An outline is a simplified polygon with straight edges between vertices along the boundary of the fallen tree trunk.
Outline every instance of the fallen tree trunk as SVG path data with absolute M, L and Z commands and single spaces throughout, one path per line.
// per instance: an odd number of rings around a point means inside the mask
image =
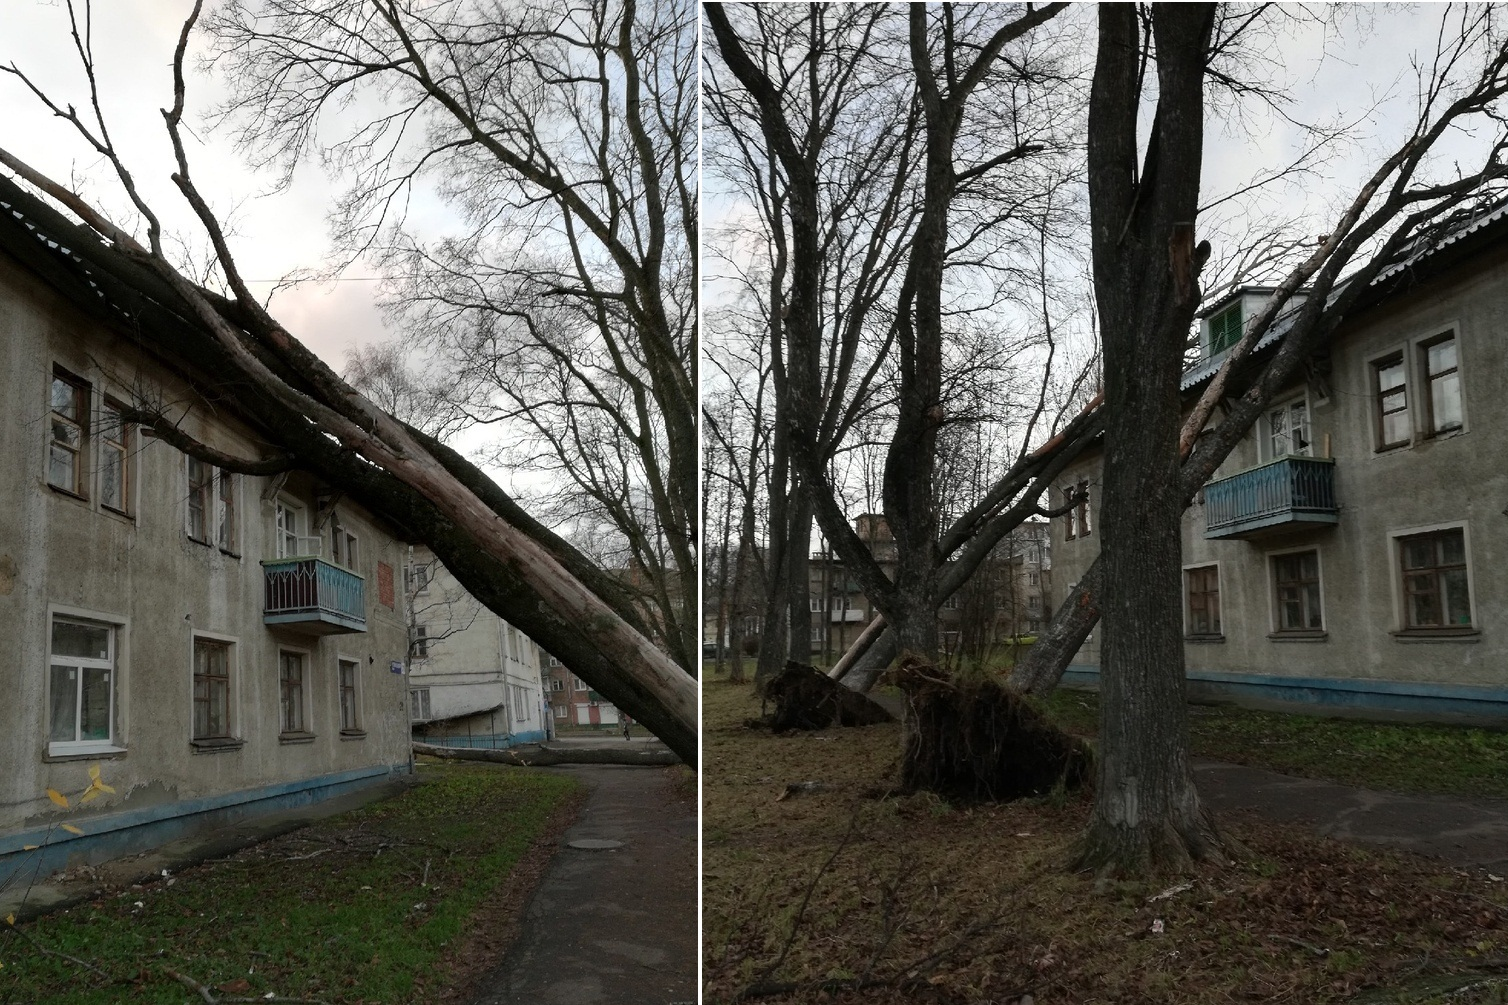
M 908 700 L 901 775 L 902 789 L 932 791 L 956 803 L 1001 802 L 1046 794 L 1058 788 L 1073 791 L 1092 779 L 1094 756 L 1089 744 L 1059 729 L 1032 706 L 1022 695 L 990 678 L 961 681 L 950 678 L 947 673 L 908 656 L 897 672 L 897 680 Z
M 663 747 L 649 747 L 638 749 L 613 746 L 605 747 L 564 747 L 541 745 L 524 745 L 502 749 L 444 747 L 415 741 L 412 745 L 415 755 L 426 755 L 448 760 L 470 760 L 519 766 L 547 766 L 571 764 L 588 764 L 646 766 L 659 766 L 685 763 L 673 752 Z
M 1044 697 L 1056 689 L 1073 657 L 1083 645 L 1099 619 L 1098 605 L 1101 588 L 1101 560 L 1097 557 L 1060 606 L 1046 632 L 1041 634 L 1025 656 L 1016 665 L 1010 677 L 1010 685 L 1023 694 Z

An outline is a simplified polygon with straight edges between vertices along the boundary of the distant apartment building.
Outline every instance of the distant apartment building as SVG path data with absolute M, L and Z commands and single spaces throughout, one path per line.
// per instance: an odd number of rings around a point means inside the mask
M 408 549 L 399 532 L 307 470 L 247 477 L 188 456 L 123 418 L 124 409 L 145 398 L 188 408 L 180 429 L 202 444 L 238 458 L 259 457 L 266 439 L 226 401 L 207 407 L 183 361 L 154 355 L 154 342 L 125 311 L 81 310 L 76 290 L 91 288 L 87 268 L 16 206 L 6 206 L 0 228 L 0 452 L 0 642 L 12 667 L 0 724 L 0 884 L 13 874 L 137 852 L 198 829 L 351 791 L 410 770 L 405 676 L 406 613 L 396 579 Z M 48 791 L 77 796 L 89 786 L 95 768 L 104 785 L 86 805 L 61 810 Z
M 1005 537 L 961 590 L 945 600 L 938 614 L 940 644 L 944 652 L 983 659 L 1040 631 L 1051 615 L 1051 549 L 1047 521 L 1027 521 Z M 843 654 L 878 612 L 835 553 L 821 550 L 811 557 L 809 576 L 812 619 L 811 650 L 820 662 L 831 663 Z M 883 515 L 865 513 L 855 519 L 855 531 L 887 575 L 892 575 L 897 559 L 895 542 Z
M 1191 693 L 1257 703 L 1508 721 L 1508 563 L 1508 409 L 1508 341 L 1502 332 L 1508 294 L 1508 209 L 1463 219 L 1434 246 L 1411 248 L 1409 259 L 1384 274 L 1203 488 L 1184 516 L 1182 537 L 1185 655 Z M 1098 553 L 1099 455 L 1092 455 L 1062 480 L 1059 500 L 1087 489 L 1090 500 L 1052 523 L 1057 572 L 1071 586 Z M 1201 392 L 1270 291 L 1248 287 L 1234 292 L 1202 312 L 1200 357 L 1181 382 L 1189 404 Z M 1067 679 L 1093 682 L 1100 666 L 1098 631 L 1076 656 Z M 1258 363 L 1272 352 L 1285 324 L 1282 318 L 1255 351 Z
M 415 739 L 446 746 L 499 748 L 546 739 L 552 718 L 545 698 L 539 647 L 518 629 L 482 605 L 461 586 L 428 549 L 416 546 L 405 564 L 404 581 L 410 615 L 410 642 L 408 672 L 408 706 Z

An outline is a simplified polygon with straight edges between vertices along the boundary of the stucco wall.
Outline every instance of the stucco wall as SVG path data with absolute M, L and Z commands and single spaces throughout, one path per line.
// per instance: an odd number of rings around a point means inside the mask
M 66 816 L 87 829 L 87 817 L 124 813 L 369 768 L 407 765 L 406 681 L 389 668 L 403 657 L 406 640 L 400 596 L 391 611 L 378 602 L 376 568 L 379 561 L 400 568 L 400 549 L 390 534 L 348 499 L 335 502 L 336 511 L 360 541 L 357 573 L 365 578 L 365 632 L 321 638 L 293 626 L 264 626 L 262 560 L 275 554 L 268 478 L 236 476 L 237 542 L 233 551 L 191 540 L 186 533 L 187 465 L 184 455 L 158 440 L 138 437 L 131 460 L 130 516 L 102 507 L 95 473 L 85 500 L 54 489 L 47 482 L 49 386 L 55 365 L 88 381 L 96 417 L 104 393 L 129 402 L 135 394 L 158 395 L 175 409 L 196 399 L 190 387 L 122 337 L 101 331 L 7 261 L 0 260 L 0 505 L 7 516 L 0 524 L 0 645 L 7 653 L 7 700 L 0 704 L 0 838 L 60 818 L 45 790 L 76 793 L 88 784 L 88 766 L 99 763 L 104 780 L 117 790 Z M 115 753 L 60 758 L 48 742 L 49 612 L 76 615 L 115 625 Z M 194 638 L 204 632 L 229 643 L 231 733 L 243 743 L 208 753 L 192 746 Z M 294 744 L 280 740 L 279 646 L 305 651 L 309 738 Z M 182 428 L 218 449 L 252 458 L 262 449 L 250 431 L 222 414 L 210 419 L 198 406 Z M 360 723 L 366 735 L 341 736 L 337 658 L 358 662 Z M 310 474 L 294 473 L 282 490 L 315 514 L 316 494 L 330 495 Z M 98 438 L 86 452 L 91 472 L 98 467 Z
M 1202 498 L 1186 514 L 1183 526 L 1183 566 L 1218 565 L 1223 640 L 1186 645 L 1189 672 L 1258 674 L 1284 678 L 1352 679 L 1418 683 L 1422 695 L 1438 684 L 1508 689 L 1508 633 L 1504 618 L 1508 592 L 1508 514 L 1508 411 L 1501 406 L 1508 392 L 1508 344 L 1501 327 L 1508 310 L 1508 256 L 1498 251 L 1348 321 L 1332 342 L 1328 377 L 1294 386 L 1288 395 L 1308 398 L 1314 456 L 1333 455 L 1339 516 L 1336 526 L 1265 534 L 1257 539 L 1206 539 Z M 1475 634 L 1433 638 L 1403 634 L 1403 590 L 1395 536 L 1445 527 L 1464 527 Z M 1319 560 L 1324 634 L 1302 640 L 1277 634 L 1272 557 L 1299 550 L 1315 550 Z M 1419 431 L 1425 382 L 1418 358 L 1419 343 L 1454 329 L 1459 352 L 1464 422 L 1462 430 L 1430 438 Z M 1411 444 L 1383 451 L 1376 449 L 1374 360 L 1401 350 L 1409 361 L 1409 414 L 1416 431 Z M 1098 539 L 1064 541 L 1064 520 L 1054 520 L 1054 562 L 1062 584 L 1076 582 L 1098 550 Z M 1222 466 L 1216 477 L 1231 475 L 1266 460 L 1254 430 Z M 1060 481 L 1089 479 L 1095 516 L 1099 505 L 1098 457 Z M 1082 667 L 1099 664 L 1098 632 L 1074 662 Z

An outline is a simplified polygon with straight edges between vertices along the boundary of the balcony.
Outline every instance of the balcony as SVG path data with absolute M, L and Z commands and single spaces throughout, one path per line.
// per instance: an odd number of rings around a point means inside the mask
M 365 632 L 366 628 L 363 578 L 314 556 L 263 561 L 265 589 L 264 624 L 289 626 L 316 635 Z
M 861 609 L 850 608 L 845 610 L 839 610 L 835 609 L 830 611 L 830 622 L 837 623 L 849 622 L 856 623 L 864 621 L 864 611 Z
M 1204 488 L 1207 539 L 1257 537 L 1266 532 L 1297 530 L 1338 524 L 1338 507 L 1334 495 L 1334 460 L 1288 456 L 1208 484 Z

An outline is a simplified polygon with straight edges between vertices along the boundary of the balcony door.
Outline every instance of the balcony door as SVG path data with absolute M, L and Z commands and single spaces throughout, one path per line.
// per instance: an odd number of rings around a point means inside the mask
M 1287 456 L 1310 456 L 1312 452 L 1311 431 L 1306 398 L 1299 398 L 1269 410 L 1263 418 L 1265 461 L 1272 461 Z
M 301 509 L 285 499 L 279 498 L 275 504 L 275 526 L 276 558 L 285 558 L 299 556 L 301 517 Z

